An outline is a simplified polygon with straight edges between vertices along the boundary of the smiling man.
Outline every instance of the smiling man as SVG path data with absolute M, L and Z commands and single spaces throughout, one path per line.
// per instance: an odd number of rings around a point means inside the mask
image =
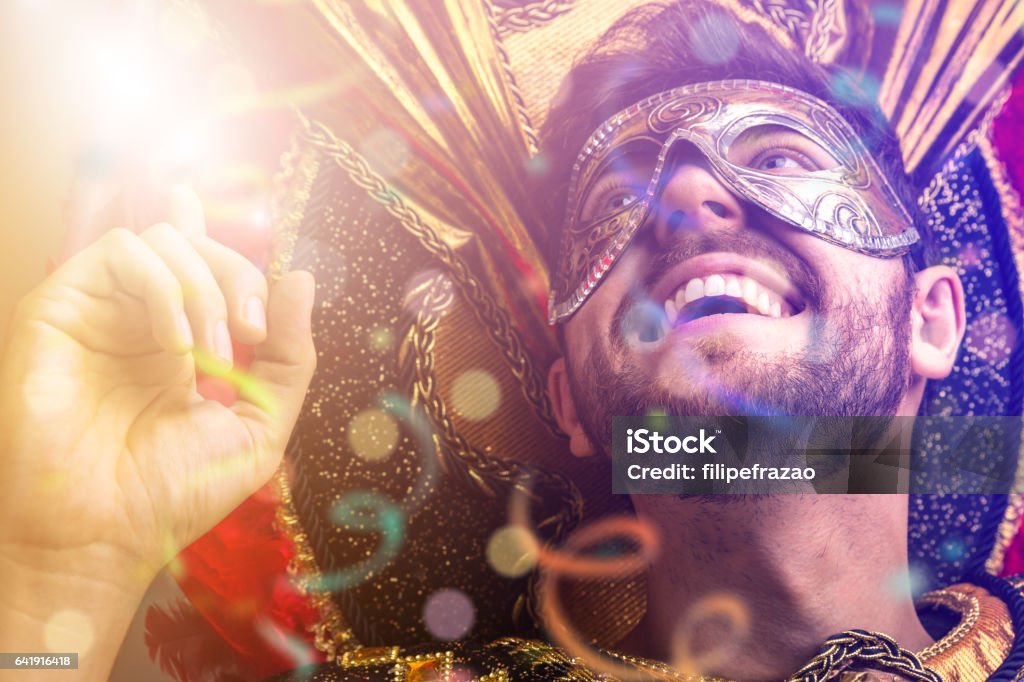
M 954 269 L 931 263 L 929 236 L 899 160 L 898 144 L 879 111 L 841 85 L 844 80 L 779 47 L 751 25 L 723 21 L 722 13 L 700 3 L 684 4 L 637 12 L 614 27 L 574 71 L 546 125 L 547 155 L 562 191 L 549 211 L 563 226 L 552 252 L 551 321 L 558 325 L 564 356 L 550 370 L 549 391 L 575 456 L 610 456 L 613 417 L 661 412 L 674 415 L 916 416 L 926 383 L 951 372 L 964 331 L 964 292 Z M 906 495 L 841 495 L 713 496 L 635 495 L 635 512 L 655 526 L 667 544 L 649 574 L 647 615 L 619 648 L 657 660 L 671 660 L 681 616 L 716 594 L 737 595 L 748 610 L 742 638 L 721 623 L 703 630 L 691 645 L 730 654 L 700 672 L 733 679 L 779 679 L 799 671 L 830 636 L 854 628 L 890 635 L 906 653 L 924 650 L 947 632 L 915 611 L 908 583 L 893 579 L 908 572 Z M 934 664 L 946 679 L 984 679 L 1010 650 L 1006 640 L 988 661 L 969 655 Z M 737 46 L 727 60 L 707 59 L 721 43 Z M 886 666 L 861 663 L 861 669 L 885 670 Z
M 689 1 L 635 11 L 616 24 L 573 70 L 541 137 L 548 170 L 537 187 L 552 229 L 550 319 L 556 326 L 564 357 L 551 366 L 548 386 L 555 414 L 576 456 L 610 456 L 613 417 L 661 412 L 680 416 L 781 415 L 897 417 L 917 415 L 927 381 L 945 377 L 953 367 L 965 328 L 964 291 L 954 269 L 934 263 L 929 236 L 902 168 L 897 142 L 876 110 L 853 95 L 849 83 L 780 46 L 759 26 L 735 20 L 710 3 Z M 103 679 L 147 583 L 170 556 L 214 525 L 273 474 L 294 425 L 315 364 L 310 325 L 314 288 L 308 275 L 293 272 L 271 286 L 251 264 L 208 238 L 194 196 L 177 193 L 173 221 L 136 235 L 117 230 L 62 266 L 20 305 L 0 375 L 0 585 L 0 626 L 6 650 L 45 651 L 54 611 L 88 612 L 97 640 L 80 662 L 85 678 Z M 647 611 L 637 627 L 607 654 L 638 678 L 680 678 L 667 662 L 719 679 L 849 679 L 978 680 L 1015 673 L 1013 614 L 1024 613 L 1024 602 L 1009 582 L 955 585 L 940 593 L 944 609 L 916 609 L 907 576 L 907 495 L 750 495 L 746 496 L 636 495 L 632 506 L 662 539 L 661 551 L 647 573 Z M 373 650 L 359 661 L 296 673 L 294 679 L 457 679 L 459 668 L 492 679 L 595 679 L 588 663 L 548 643 L 508 638 L 488 644 L 453 645 L 452 657 L 397 665 L 398 649 Z M 191 351 L 214 374 L 232 363 L 231 337 L 257 347 L 251 373 L 273 396 L 246 395 L 230 408 L 197 397 Z M 687 633 L 687 657 L 679 656 L 680 631 L 708 604 L 740 604 Z

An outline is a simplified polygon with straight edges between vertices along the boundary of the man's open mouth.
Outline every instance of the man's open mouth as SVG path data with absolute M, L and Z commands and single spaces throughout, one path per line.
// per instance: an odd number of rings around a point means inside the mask
M 752 314 L 775 318 L 788 317 L 796 312 L 793 305 L 781 294 L 751 278 L 727 273 L 691 279 L 680 286 L 665 300 L 663 305 L 669 326 L 673 326 L 711 315 L 720 314 Z
M 726 263 L 724 258 L 720 256 L 702 262 L 695 262 L 672 275 L 676 283 L 668 292 L 653 300 L 662 302 L 662 310 L 656 315 L 657 321 L 650 320 L 638 330 L 639 340 L 643 342 L 659 341 L 675 329 L 681 328 L 697 320 L 718 315 L 752 315 L 770 319 L 780 319 L 799 314 L 807 306 L 798 290 L 782 275 L 759 264 L 745 263 Z

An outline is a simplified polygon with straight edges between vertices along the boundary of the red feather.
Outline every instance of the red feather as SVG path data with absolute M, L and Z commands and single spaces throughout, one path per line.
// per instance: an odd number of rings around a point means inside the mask
M 148 609 L 145 622 L 145 641 L 150 659 L 159 665 L 164 672 L 180 682 L 245 682 L 256 678 L 244 674 L 237 664 L 237 655 L 216 632 L 202 615 L 186 600 L 180 598 L 165 609 L 155 605 Z

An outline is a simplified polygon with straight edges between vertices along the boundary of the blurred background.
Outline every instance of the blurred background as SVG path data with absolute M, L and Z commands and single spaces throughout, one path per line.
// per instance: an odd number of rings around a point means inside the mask
M 0 337 L 6 338 L 10 315 L 15 302 L 45 275 L 47 259 L 59 253 L 64 232 L 63 205 L 69 194 L 72 172 L 76 114 L 82 107 L 81 93 L 76 91 L 69 55 L 62 50 L 74 25 L 73 12 L 54 12 L 46 7 L 46 0 L 10 0 L 0 4 L 0 155 L 0 266 L 3 284 L 0 288 Z

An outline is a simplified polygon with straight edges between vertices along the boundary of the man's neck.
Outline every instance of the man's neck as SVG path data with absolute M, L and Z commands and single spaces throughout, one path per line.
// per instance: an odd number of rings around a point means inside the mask
M 907 497 L 895 495 L 782 495 L 774 497 L 733 497 L 679 499 L 671 496 L 636 496 L 633 501 L 640 517 L 654 525 L 663 540 L 660 553 L 648 574 L 648 611 L 638 627 L 617 648 L 633 654 L 668 662 L 690 671 L 736 679 L 781 679 L 789 676 L 810 659 L 828 636 L 853 628 L 887 633 L 906 649 L 918 651 L 932 641 L 914 611 L 908 576 L 907 548 Z M 680 660 L 680 653 L 689 651 L 688 660 Z

